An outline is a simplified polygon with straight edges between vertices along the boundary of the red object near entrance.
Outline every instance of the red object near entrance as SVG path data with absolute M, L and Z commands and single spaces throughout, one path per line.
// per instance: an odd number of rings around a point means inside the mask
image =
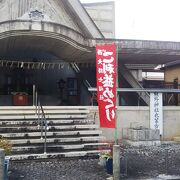
M 13 105 L 18 106 L 24 106 L 28 105 L 28 95 L 26 94 L 20 93 L 16 93 L 18 94 L 13 95 Z

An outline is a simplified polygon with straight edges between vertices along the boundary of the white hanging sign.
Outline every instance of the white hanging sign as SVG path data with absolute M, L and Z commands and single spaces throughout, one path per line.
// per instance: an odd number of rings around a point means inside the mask
M 163 133 L 163 112 L 162 97 L 162 93 L 153 92 L 155 93 L 150 93 L 150 128 L 153 129 L 159 129 L 160 131 L 160 135 L 164 134 Z

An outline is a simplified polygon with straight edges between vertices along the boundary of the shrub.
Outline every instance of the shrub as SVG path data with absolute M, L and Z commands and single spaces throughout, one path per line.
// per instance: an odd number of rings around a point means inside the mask
M 6 139 L 2 137 L 0 137 L 0 148 L 3 149 L 4 149 L 5 153 L 5 155 L 10 155 L 11 154 L 12 146 L 10 142 Z

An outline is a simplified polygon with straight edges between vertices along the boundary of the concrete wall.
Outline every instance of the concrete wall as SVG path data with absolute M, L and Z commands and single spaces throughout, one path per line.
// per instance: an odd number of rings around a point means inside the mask
M 100 30 L 106 38 L 115 38 L 115 11 L 114 2 L 103 2 L 99 3 L 91 3 L 85 4 L 83 5 L 95 23 Z
M 138 122 L 145 127 L 148 128 L 150 127 L 150 114 L 149 107 L 142 107 L 133 106 L 135 107 L 125 106 L 120 106 L 122 107 L 118 107 L 118 139 L 122 139 L 122 129 L 131 127 L 134 123 Z M 163 115 L 164 119 L 163 122 L 164 132 L 163 139 L 166 140 L 171 140 L 176 136 L 180 136 L 180 107 L 172 106 L 168 106 L 163 108 Z M 103 134 L 107 139 L 108 140 L 113 140 L 114 138 L 114 129 L 108 129 L 102 128 Z M 92 114 L 93 115 L 94 115 L 96 120 L 96 124 L 99 124 L 98 109 L 98 108 L 94 106 L 95 107 L 89 107 Z

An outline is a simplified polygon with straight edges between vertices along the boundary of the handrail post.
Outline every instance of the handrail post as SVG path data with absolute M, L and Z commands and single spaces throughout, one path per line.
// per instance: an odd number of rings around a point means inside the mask
M 38 96 L 37 89 L 35 93 L 35 99 L 36 109 L 36 113 L 37 115 L 37 111 L 38 101 Z
M 43 113 L 41 116 L 41 139 L 43 139 Z M 42 109 L 41 108 L 41 110 L 42 110 Z
M 38 130 L 40 126 L 40 102 L 38 102 Z
M 91 98 L 92 102 L 91 100 L 91 106 L 94 106 L 94 91 L 92 94 L 92 100 Z
M 48 153 L 47 152 L 47 119 L 46 119 L 44 111 L 42 105 L 40 106 L 41 108 L 42 114 L 42 118 L 43 122 L 42 120 L 44 127 L 44 154 Z
M 40 101 L 38 101 L 38 128 L 40 123 L 41 129 L 41 139 L 43 139 L 43 130 L 44 132 L 44 154 L 48 153 L 47 152 L 47 132 L 48 128 L 47 130 L 48 126 L 47 121 L 42 105 L 40 103 Z
M 35 88 L 36 90 L 34 83 L 33 85 L 33 106 L 35 106 Z
M 44 116 L 45 126 L 45 135 L 44 148 L 44 154 L 48 153 L 47 152 L 47 120 Z
M 37 94 L 37 90 L 35 89 L 35 85 L 33 85 L 33 105 L 35 105 L 36 110 L 35 114 L 36 113 L 37 116 L 38 114 L 38 130 L 41 125 L 41 139 L 43 139 L 43 128 L 44 130 L 44 154 L 48 153 L 47 152 L 47 119 L 46 119 L 44 111 L 42 105 L 40 104 L 40 100 L 38 100 Z M 35 100 L 34 97 L 34 93 L 35 95 Z

